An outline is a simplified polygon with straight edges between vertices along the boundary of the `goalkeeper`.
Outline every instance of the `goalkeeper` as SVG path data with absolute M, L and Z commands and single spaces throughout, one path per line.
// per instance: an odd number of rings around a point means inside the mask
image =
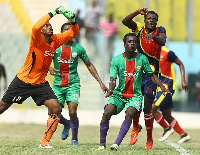
M 45 79 L 46 76 L 54 55 L 55 50 L 60 46 L 74 37 L 79 33 L 79 28 L 76 22 L 74 13 L 70 11 L 67 11 L 64 7 L 60 7 L 52 11 L 45 15 L 37 21 L 34 25 L 32 29 L 31 40 L 29 48 L 29 51 L 24 64 L 17 73 L 17 74 L 9 86 L 2 99 L 0 102 L 0 115 L 5 111 L 14 103 L 22 104 L 22 102 L 31 96 L 37 105 L 38 106 L 44 105 L 50 109 L 52 113 L 48 117 L 46 129 L 41 143 L 39 147 L 42 148 L 53 148 L 48 144 L 51 138 L 56 129 L 60 119 L 61 110 L 62 108 L 59 103 L 56 96 L 52 90 L 49 84 Z M 60 34 L 53 34 L 53 29 L 49 21 L 53 17 L 57 14 L 63 14 L 71 22 L 71 26 L 70 30 L 64 33 Z

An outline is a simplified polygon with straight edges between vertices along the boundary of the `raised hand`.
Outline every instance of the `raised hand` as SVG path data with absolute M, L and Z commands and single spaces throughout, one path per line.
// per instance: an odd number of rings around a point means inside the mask
M 139 8 L 138 10 L 139 14 L 144 15 L 146 15 L 148 13 L 148 9 L 146 8 Z
M 69 11 L 67 10 L 66 9 L 64 6 L 59 6 L 61 7 L 56 8 L 56 10 L 55 10 L 57 14 L 63 14 L 63 15 L 67 12 Z
M 68 11 L 63 14 L 71 23 L 75 23 L 76 22 L 75 15 L 73 11 Z

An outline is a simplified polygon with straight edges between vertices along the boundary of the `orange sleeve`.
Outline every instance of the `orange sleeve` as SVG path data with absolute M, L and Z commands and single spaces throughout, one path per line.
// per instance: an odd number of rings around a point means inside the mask
M 79 27 L 77 23 L 75 25 L 71 25 L 69 30 L 63 33 L 57 34 L 54 35 L 55 38 L 52 39 L 57 40 L 57 48 L 64 44 L 73 38 L 78 34 L 79 34 Z
M 35 38 L 41 36 L 42 38 L 41 30 L 44 26 L 51 18 L 49 15 L 50 14 L 47 14 L 45 15 L 37 21 L 34 25 L 32 29 L 32 33 L 31 38 L 33 40 L 35 40 Z

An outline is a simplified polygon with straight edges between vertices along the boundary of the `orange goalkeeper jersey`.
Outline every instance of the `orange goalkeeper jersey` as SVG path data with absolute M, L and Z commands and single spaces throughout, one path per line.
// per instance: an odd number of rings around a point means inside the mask
M 71 28 L 67 31 L 63 33 L 57 34 L 52 35 L 51 38 L 52 43 L 49 45 L 44 39 L 41 33 L 41 30 L 43 27 L 51 18 L 49 14 L 47 14 L 44 16 L 36 22 L 32 29 L 31 40 L 29 48 L 29 52 L 27 56 L 24 64 L 17 73 L 18 78 L 26 83 L 34 85 L 46 82 L 45 78 L 47 74 L 50 65 L 54 56 L 54 53 L 57 48 L 70 40 L 79 33 L 79 29 L 78 24 L 72 25 L 71 24 Z

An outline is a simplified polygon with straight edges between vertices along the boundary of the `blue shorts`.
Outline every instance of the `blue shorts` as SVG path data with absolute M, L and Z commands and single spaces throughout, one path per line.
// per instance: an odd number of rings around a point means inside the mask
M 170 94 L 166 94 L 166 96 L 163 95 L 162 92 L 158 92 L 155 101 L 154 99 L 154 104 L 160 108 L 160 111 L 164 111 L 165 109 L 170 108 L 170 109 L 174 108 L 174 105 L 172 100 L 172 96 Z M 172 93 L 174 93 L 173 91 Z
M 153 98 L 154 99 L 156 95 L 156 93 L 157 85 L 153 83 L 149 76 L 148 76 L 145 74 L 143 74 L 142 80 L 142 84 L 141 89 L 143 96 L 148 96 L 146 97 Z

